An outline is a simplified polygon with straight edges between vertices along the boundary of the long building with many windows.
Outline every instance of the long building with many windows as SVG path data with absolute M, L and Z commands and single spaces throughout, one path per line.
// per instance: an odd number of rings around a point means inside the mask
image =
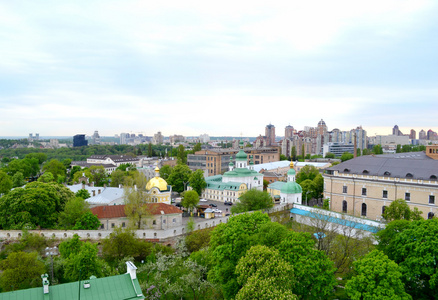
M 376 220 L 381 220 L 384 209 L 397 199 L 404 199 L 412 209 L 416 207 L 421 211 L 424 218 L 430 218 L 438 213 L 438 208 L 436 198 L 438 194 L 438 145 L 426 146 L 426 152 L 401 153 L 376 156 L 372 155 L 362 156 L 347 161 L 328 169 L 324 176 L 324 197 L 330 199 L 330 206 L 331 210 Z

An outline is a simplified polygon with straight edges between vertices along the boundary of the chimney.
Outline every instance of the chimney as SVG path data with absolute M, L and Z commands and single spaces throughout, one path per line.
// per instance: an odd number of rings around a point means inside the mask
M 101 189 L 98 189 L 98 194 L 102 193 L 101 192 Z
M 108 187 L 107 186 L 107 184 L 104 184 L 104 188 Z
M 119 184 L 119 188 L 121 189 L 122 188 L 122 184 Z
M 48 278 L 48 275 L 46 274 L 42 274 L 44 275 L 41 275 L 43 287 L 43 292 L 44 294 L 48 294 L 49 292 L 49 282 L 47 278 Z
M 93 198 L 95 195 L 95 190 L 92 190 L 93 194 Z
M 129 273 L 132 280 L 136 279 L 136 272 L 137 268 L 131 261 L 127 261 L 126 263 L 127 267 L 127 273 Z

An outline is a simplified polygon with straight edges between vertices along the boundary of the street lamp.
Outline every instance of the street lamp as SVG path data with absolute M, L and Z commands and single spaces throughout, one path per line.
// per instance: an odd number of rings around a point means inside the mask
M 311 191 L 307 191 L 306 194 L 306 206 L 308 206 L 308 203 L 307 196 L 310 192 Z
M 184 187 L 184 191 L 186 191 L 186 186 L 189 182 L 190 181 L 184 182 L 183 180 Z
M 51 279 L 53 285 L 54 283 L 54 274 L 53 261 L 53 257 L 54 255 L 58 255 L 58 249 L 55 245 L 54 247 L 46 247 L 45 251 L 46 256 L 50 256 L 51 260 Z

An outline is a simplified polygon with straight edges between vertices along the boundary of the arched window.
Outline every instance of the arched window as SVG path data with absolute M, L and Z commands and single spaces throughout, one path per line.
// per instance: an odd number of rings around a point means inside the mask
M 387 206 L 382 206 L 382 215 L 385 213 L 386 207 Z
M 388 171 L 385 171 L 384 174 L 385 176 L 389 176 L 392 174 Z
M 369 174 L 369 171 L 367 170 L 363 170 L 363 172 L 361 173 L 365 174 Z
M 367 214 L 367 205 L 364 203 L 362 203 L 361 217 L 362 216 L 366 216 Z
M 413 178 L 413 174 L 409 173 L 407 173 L 406 176 L 406 178 Z
M 434 213 L 433 212 L 429 212 L 428 215 L 428 219 L 432 219 L 434 217 Z
M 347 201 L 345 200 L 343 200 L 342 205 L 342 211 L 343 213 L 347 213 Z
M 437 180 L 437 176 L 435 175 L 431 175 L 430 178 L 432 180 Z
M 345 171 L 343 172 L 349 172 L 351 171 L 347 168 L 343 170 Z

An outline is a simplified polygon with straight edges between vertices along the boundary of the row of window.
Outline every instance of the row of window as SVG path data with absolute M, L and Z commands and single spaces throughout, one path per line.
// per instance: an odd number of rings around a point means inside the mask
M 435 204 L 435 195 L 429 195 L 429 204 Z M 383 190 L 382 193 L 382 198 L 387 199 L 388 197 L 388 192 L 387 190 Z M 362 188 L 361 195 L 363 196 L 367 196 L 367 188 Z M 411 193 L 407 192 L 405 194 L 405 199 L 406 201 L 410 201 L 410 194 Z M 347 186 L 343 186 L 343 193 L 347 193 L 348 188 Z
M 367 204 L 363 203 L 362 202 L 361 211 L 361 216 L 367 217 Z M 347 214 L 348 204 L 346 200 L 343 200 L 342 205 L 342 212 Z M 429 212 L 428 215 L 428 219 L 430 219 L 434 217 L 434 213 L 433 212 Z M 386 207 L 387 206 L 382 206 L 382 210 L 381 214 L 383 215 L 385 211 Z

